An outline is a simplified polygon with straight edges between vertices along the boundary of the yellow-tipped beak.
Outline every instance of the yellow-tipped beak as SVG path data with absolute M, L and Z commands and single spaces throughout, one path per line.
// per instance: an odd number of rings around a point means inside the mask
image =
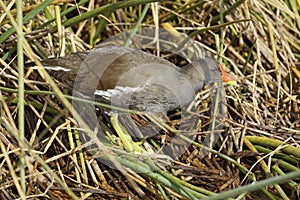
M 222 75 L 222 81 L 228 84 L 232 85 L 236 85 L 236 83 L 235 79 L 232 78 L 224 69 L 222 65 L 223 64 L 218 65 L 220 66 L 220 68 Z

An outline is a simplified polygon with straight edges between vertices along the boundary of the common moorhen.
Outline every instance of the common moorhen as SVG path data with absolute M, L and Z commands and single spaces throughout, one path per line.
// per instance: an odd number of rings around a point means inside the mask
M 196 93 L 206 84 L 217 81 L 232 81 L 231 77 L 221 68 L 221 73 L 217 62 L 209 58 L 195 60 L 183 67 L 178 67 L 167 60 L 141 50 L 119 46 L 106 46 L 89 51 L 76 53 L 61 57 L 47 59 L 41 62 L 52 76 L 79 92 L 89 96 L 95 96 L 97 99 L 109 101 L 112 105 L 135 110 L 154 113 L 168 111 L 187 106 L 193 99 Z

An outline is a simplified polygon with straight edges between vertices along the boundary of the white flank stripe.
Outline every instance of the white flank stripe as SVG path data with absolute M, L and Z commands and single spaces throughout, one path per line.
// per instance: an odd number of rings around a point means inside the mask
M 58 71 L 64 71 L 67 72 L 72 70 L 70 69 L 59 66 L 45 66 L 43 67 L 47 70 Z M 36 66 L 34 66 L 30 68 L 34 69 L 40 69 L 40 67 Z
M 113 89 L 109 89 L 105 91 L 106 90 L 95 90 L 94 95 L 102 96 L 104 98 L 109 100 L 113 96 L 117 95 L 121 95 L 123 93 L 130 93 L 135 92 L 143 89 L 141 88 L 143 87 L 137 87 L 131 88 L 133 87 L 127 87 L 117 86 Z

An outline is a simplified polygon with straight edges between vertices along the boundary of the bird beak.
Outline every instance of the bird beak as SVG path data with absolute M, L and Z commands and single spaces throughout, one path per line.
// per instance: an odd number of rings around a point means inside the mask
M 230 85 L 236 85 L 236 83 L 235 79 L 232 78 L 225 70 L 222 65 L 223 64 L 218 65 L 220 66 L 220 68 L 222 75 L 222 81 Z

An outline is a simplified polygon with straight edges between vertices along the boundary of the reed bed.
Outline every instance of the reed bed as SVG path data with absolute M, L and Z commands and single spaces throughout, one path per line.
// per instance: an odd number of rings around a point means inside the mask
M 68 0 L 52 1 L 0 1 L 0 63 L 1 67 L 0 80 L 1 121 L 0 126 L 0 199 L 226 199 L 230 198 L 245 199 L 299 199 L 300 193 L 299 183 L 300 143 L 300 32 L 299 1 L 252 0 L 220 1 L 161 1 L 157 0 L 97 1 L 72 1 Z M 203 157 L 199 157 L 203 140 L 208 132 L 208 127 L 212 123 L 209 91 L 206 87 L 197 96 L 198 103 L 194 110 L 180 118 L 180 110 L 158 116 L 130 113 L 134 123 L 145 128 L 141 130 L 155 133 L 155 136 L 138 140 L 130 135 L 130 126 L 126 118 L 110 117 L 103 109 L 104 105 L 96 103 L 100 126 L 106 137 L 118 150 L 107 148 L 91 151 L 84 142 L 79 140 L 79 126 L 80 116 L 73 112 L 70 102 L 72 98 L 70 91 L 59 81 L 51 78 L 44 72 L 25 67 L 23 63 L 37 62 L 46 58 L 69 55 L 70 53 L 90 50 L 112 36 L 126 30 L 138 30 L 143 27 L 160 28 L 167 27 L 177 33 L 184 33 L 194 40 L 207 56 L 217 59 L 236 80 L 236 84 L 225 84 L 227 111 L 218 141 L 213 147 L 205 149 L 208 153 Z M 179 135 L 178 142 L 184 141 L 190 144 L 182 155 L 174 160 L 160 154 L 154 154 L 172 139 L 179 126 L 188 127 L 193 140 Z M 182 61 L 162 52 L 162 56 L 179 65 Z M 98 156 L 103 157 L 109 164 L 99 161 Z M 187 123 L 196 116 L 195 124 Z M 157 51 L 150 52 L 157 55 Z

